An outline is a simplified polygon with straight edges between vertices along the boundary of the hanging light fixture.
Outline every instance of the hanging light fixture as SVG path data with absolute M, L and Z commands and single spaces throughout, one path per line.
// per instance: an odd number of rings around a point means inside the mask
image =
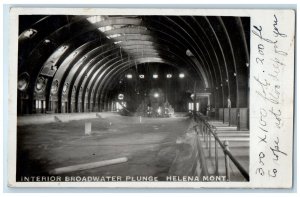
M 172 74 L 167 74 L 166 77 L 168 78 L 172 78 Z
M 132 79 L 132 74 L 128 74 L 125 76 L 129 79 Z

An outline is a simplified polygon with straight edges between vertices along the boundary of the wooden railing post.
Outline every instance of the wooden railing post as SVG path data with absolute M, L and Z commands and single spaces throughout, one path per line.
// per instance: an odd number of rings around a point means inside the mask
M 215 175 L 219 175 L 218 162 L 218 143 L 216 139 L 215 137 L 215 140 Z M 215 136 L 216 138 L 217 136 L 216 130 L 215 129 Z
M 211 159 L 211 137 L 212 133 L 211 135 L 211 129 L 209 132 L 209 156 Z M 210 128 L 209 127 L 209 129 L 210 129 Z
M 210 134 L 209 129 L 206 124 L 206 148 L 210 147 L 209 146 L 209 136 Z
M 228 114 L 229 117 L 228 118 L 229 122 L 229 126 L 231 126 L 231 108 L 230 106 L 228 110 L 229 112 L 228 111 L 229 116 Z
M 225 160 L 225 164 L 226 176 L 226 180 L 229 181 L 230 181 L 230 177 L 229 166 L 229 159 L 228 155 L 224 150 Z M 226 151 L 229 151 L 229 142 L 226 140 L 225 139 L 224 146 Z
M 204 131 L 203 129 L 204 137 L 204 141 L 206 144 L 206 126 L 204 126 Z
M 240 108 L 237 108 L 237 112 L 236 117 L 237 121 L 236 119 L 237 125 L 237 129 L 239 132 L 240 128 Z

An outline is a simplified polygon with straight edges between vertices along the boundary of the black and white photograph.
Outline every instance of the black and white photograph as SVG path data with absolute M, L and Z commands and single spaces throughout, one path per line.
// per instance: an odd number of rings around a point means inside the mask
M 279 129 L 289 125 L 284 118 L 285 111 L 277 107 L 284 92 L 280 94 L 280 85 L 276 84 L 286 64 L 285 58 L 292 54 L 280 45 L 281 39 L 288 39 L 293 36 L 280 27 L 282 15 L 270 14 L 270 29 L 255 23 L 250 14 L 241 11 L 236 14 L 212 12 L 177 12 L 173 13 L 158 11 L 151 13 L 118 11 L 110 12 L 94 12 L 83 9 L 80 14 L 53 12 L 22 13 L 14 15 L 17 48 L 14 52 L 16 65 L 9 65 L 15 69 L 15 85 L 10 87 L 14 94 L 16 123 L 14 136 L 15 140 L 12 167 L 16 171 L 8 177 L 17 184 L 55 183 L 82 184 L 93 183 L 99 187 L 112 183 L 119 184 L 128 183 L 135 187 L 135 183 L 182 184 L 194 183 L 193 187 L 202 187 L 202 184 L 211 184 L 215 187 L 233 183 L 246 187 L 254 180 L 252 175 L 271 178 L 281 173 L 280 167 L 267 168 L 268 157 L 279 166 L 281 161 L 289 161 L 290 154 L 280 138 L 273 135 L 269 127 L 274 124 Z M 250 160 L 251 150 L 268 144 L 268 148 L 263 148 Z M 263 66 L 270 60 L 276 67 L 276 76 L 272 70 Z M 274 57 L 264 57 L 270 47 L 274 53 Z M 258 67 L 250 71 L 251 65 Z M 264 105 L 257 110 L 254 106 Z M 262 41 L 257 45 L 253 40 Z M 286 177 L 289 173 L 282 172 Z M 262 69 L 259 75 L 257 69 Z

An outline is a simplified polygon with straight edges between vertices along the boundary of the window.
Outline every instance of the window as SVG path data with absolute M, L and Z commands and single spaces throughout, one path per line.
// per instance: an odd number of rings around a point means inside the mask
M 193 111 L 194 105 L 194 103 L 188 103 L 188 107 L 189 111 Z
M 199 103 L 196 103 L 196 111 L 199 111 Z
M 36 103 L 36 109 L 42 109 L 42 101 L 40 100 L 36 100 L 35 105 Z M 45 102 L 44 101 L 44 106 L 45 106 Z M 45 107 L 44 107 L 44 108 L 45 108 Z

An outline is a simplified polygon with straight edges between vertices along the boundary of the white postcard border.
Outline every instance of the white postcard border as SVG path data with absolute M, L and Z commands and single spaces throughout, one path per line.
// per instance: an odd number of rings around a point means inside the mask
M 8 163 L 8 168 L 9 174 L 8 178 L 9 186 L 20 187 L 105 187 L 156 188 L 239 188 L 289 188 L 292 186 L 293 142 L 293 110 L 294 70 L 294 50 L 295 14 L 293 10 L 265 10 L 207 9 L 203 10 L 197 9 L 110 9 L 88 8 L 11 8 L 10 13 L 9 65 L 9 118 L 9 122 L 8 126 L 9 130 L 8 137 L 9 144 Z M 274 20 L 274 13 L 279 18 L 278 24 L 287 36 L 287 42 L 278 43 L 289 55 L 285 58 L 284 62 L 287 66 L 285 71 L 280 76 L 280 86 L 285 90 L 280 94 L 285 96 L 281 101 L 284 108 L 282 112 L 285 123 L 278 132 L 279 134 L 283 129 L 287 132 L 279 135 L 280 139 L 284 142 L 282 148 L 288 155 L 284 161 L 278 169 L 283 170 L 285 169 L 287 173 L 278 178 L 274 179 L 266 178 L 265 176 L 261 177 L 257 174 L 257 155 L 261 150 L 257 148 L 258 131 L 256 130 L 259 126 L 257 123 L 259 117 L 256 92 L 260 87 L 253 77 L 257 72 L 261 72 L 258 65 L 254 64 L 257 53 L 257 45 L 259 41 L 255 35 L 251 33 L 250 72 L 250 137 L 250 182 L 171 182 L 88 182 L 16 182 L 16 129 L 17 117 L 16 113 L 17 93 L 17 80 L 18 34 L 18 15 L 23 14 L 41 14 L 46 15 L 50 14 L 91 15 L 114 15 L 112 14 L 124 15 L 128 14 L 135 15 L 162 15 L 191 15 L 222 16 L 247 16 L 251 17 L 251 32 L 253 29 L 253 25 L 260 25 L 267 28 L 266 33 L 271 37 Z M 271 55 L 267 53 L 264 56 L 270 59 Z M 282 24 L 280 20 L 285 21 Z

